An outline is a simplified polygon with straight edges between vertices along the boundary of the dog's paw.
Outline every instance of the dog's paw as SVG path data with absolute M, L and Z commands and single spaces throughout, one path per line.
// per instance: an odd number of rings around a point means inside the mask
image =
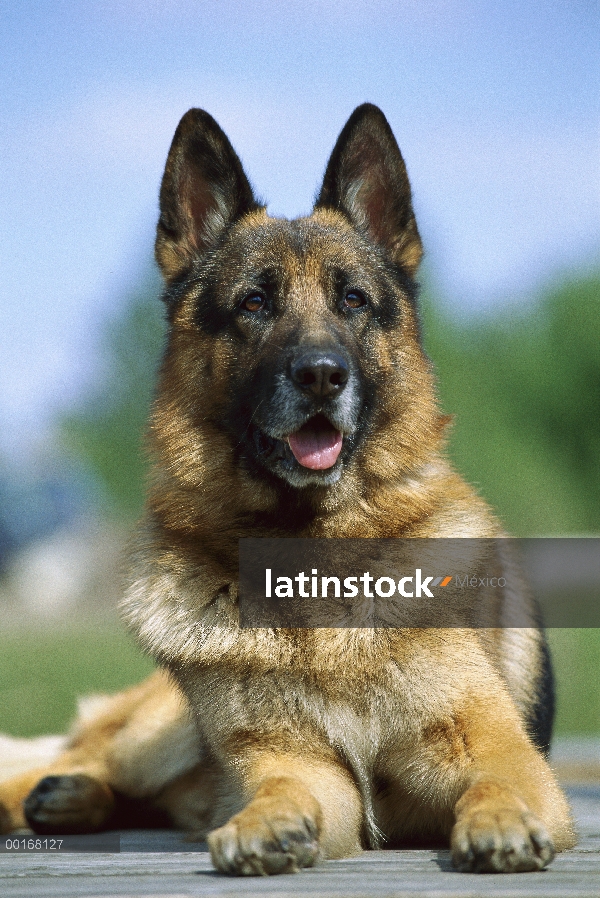
M 24 803 L 24 812 L 28 823 L 34 831 L 40 834 L 74 834 L 98 831 L 106 823 L 114 808 L 114 795 L 108 786 L 85 774 L 47 776 L 30 792 Z
M 213 863 L 218 871 L 235 875 L 265 875 L 297 872 L 300 868 L 314 865 L 319 855 L 318 831 L 315 823 L 303 815 L 293 801 L 279 802 L 275 808 L 272 802 L 255 800 L 223 826 L 209 834 L 207 839 Z
M 465 818 L 461 819 L 455 824 L 451 838 L 452 860 L 455 867 L 462 872 L 496 872 L 509 873 L 541 870 L 551 862 L 556 852 L 549 834 L 537 818 L 530 812 L 511 807 L 492 811 L 487 809 L 474 810 Z

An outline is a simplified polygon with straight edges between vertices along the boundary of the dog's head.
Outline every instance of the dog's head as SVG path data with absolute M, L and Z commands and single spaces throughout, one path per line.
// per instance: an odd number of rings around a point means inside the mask
M 269 217 L 255 198 L 239 160 L 224 133 L 207 113 L 191 109 L 181 120 L 172 143 L 161 188 L 156 256 L 165 279 L 170 331 L 153 428 L 162 434 L 162 452 L 173 471 L 178 464 L 191 480 L 194 464 L 215 475 L 215 461 L 270 487 L 299 490 L 331 486 L 346 479 L 388 477 L 409 471 L 426 458 L 440 433 L 429 366 L 420 346 L 414 278 L 422 253 L 404 162 L 388 123 L 378 108 L 363 104 L 349 119 L 334 147 L 312 215 L 291 221 Z

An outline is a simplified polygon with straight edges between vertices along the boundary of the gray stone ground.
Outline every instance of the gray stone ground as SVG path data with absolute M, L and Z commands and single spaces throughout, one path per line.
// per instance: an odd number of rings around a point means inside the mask
M 383 851 L 367 852 L 356 858 L 327 862 L 298 874 L 267 878 L 228 878 L 213 872 L 206 846 L 186 844 L 178 833 L 166 831 L 133 831 L 120 833 L 121 853 L 78 853 L 0 852 L 0 897 L 5 898 L 112 898 L 116 896 L 166 898 L 182 898 L 186 896 L 272 896 L 276 898 L 311 896 L 318 898 L 397 898 L 424 896 L 431 898 L 478 898 L 489 895 L 495 898 L 545 897 L 568 898 L 600 898 L 600 784 L 573 785 L 568 790 L 579 828 L 580 841 L 576 849 L 559 855 L 548 870 L 541 873 L 506 875 L 461 874 L 452 871 L 448 851 Z M 81 837 L 93 846 L 93 837 Z

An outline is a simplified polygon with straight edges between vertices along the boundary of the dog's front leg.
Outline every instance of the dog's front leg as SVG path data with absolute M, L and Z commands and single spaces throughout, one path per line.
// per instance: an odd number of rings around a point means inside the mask
M 453 865 L 463 872 L 525 872 L 543 869 L 555 856 L 554 842 L 548 829 L 541 820 L 507 784 L 484 775 L 480 782 L 470 787 L 456 805 L 456 822 L 452 832 L 451 843 Z
M 566 799 L 541 753 L 533 746 L 512 714 L 509 704 L 502 696 L 496 695 L 495 704 L 491 699 L 472 709 L 476 714 L 464 714 L 468 722 L 464 734 L 471 767 L 465 790 L 455 805 L 455 822 L 451 836 L 452 861 L 460 871 L 494 872 L 523 872 L 543 869 L 552 859 L 556 851 L 571 847 L 575 841 L 571 817 Z
M 312 866 L 321 857 L 340 857 L 357 853 L 361 849 L 362 805 L 360 795 L 349 772 L 332 760 L 273 750 L 236 757 L 230 765 L 236 770 L 236 779 L 242 782 L 243 798 L 249 803 L 223 826 L 213 831 L 207 838 L 214 866 L 222 872 L 239 875 L 262 875 L 295 872 L 302 867 Z

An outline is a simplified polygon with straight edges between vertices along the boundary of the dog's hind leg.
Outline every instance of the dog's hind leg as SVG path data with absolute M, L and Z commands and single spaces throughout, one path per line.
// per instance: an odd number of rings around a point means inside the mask
M 0 783 L 0 833 L 7 833 L 30 826 L 40 833 L 71 832 L 88 832 L 101 829 L 113 812 L 115 801 L 113 792 L 98 774 L 74 773 L 74 760 L 67 751 L 53 763 L 43 767 L 37 767 Z M 86 767 L 82 763 L 77 767 Z
M 44 760 L 38 758 L 36 763 L 27 756 L 34 754 L 29 748 L 35 747 L 36 740 L 17 740 L 3 739 L 0 767 L 5 772 L 17 766 L 21 770 L 0 782 L 0 834 L 32 826 L 40 833 L 63 832 L 87 832 L 100 829 L 113 810 L 114 796 L 102 771 L 101 756 L 104 746 L 94 739 L 98 729 L 89 721 L 76 720 L 77 744 L 74 748 L 66 739 L 56 740 L 67 744 Z M 16 766 L 12 753 L 6 751 L 12 744 L 23 746 L 24 762 Z
M 92 700 L 82 707 L 65 749 L 53 762 L 0 783 L 0 825 L 5 832 L 28 825 L 38 833 L 77 833 L 97 831 L 108 826 L 149 825 L 156 800 L 171 782 L 188 773 L 200 759 L 195 729 L 189 720 L 187 708 L 179 692 L 162 672 L 157 672 L 141 684 L 116 695 Z M 170 818 L 168 801 L 162 801 L 163 810 Z

